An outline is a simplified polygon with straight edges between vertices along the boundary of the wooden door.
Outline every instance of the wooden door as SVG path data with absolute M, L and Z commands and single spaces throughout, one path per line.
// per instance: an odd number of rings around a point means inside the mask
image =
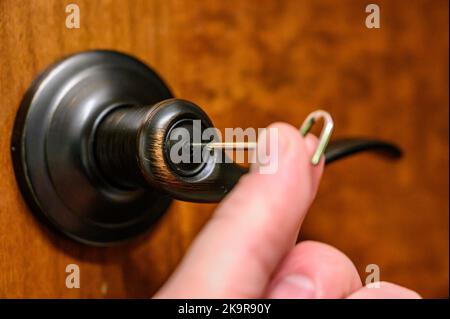
M 218 127 L 263 127 L 276 120 L 289 122 L 298 126 L 309 112 L 319 107 L 327 108 L 334 115 L 336 126 L 335 136 L 373 136 L 395 141 L 405 150 L 405 157 L 397 163 L 389 162 L 370 155 L 361 155 L 327 167 L 319 192 L 300 237 L 323 241 L 338 247 L 351 257 L 364 278 L 366 265 L 374 263 L 381 267 L 381 278 L 407 286 L 427 297 L 447 297 L 448 290 L 448 0 L 376 1 L 381 10 L 381 29 L 368 29 L 365 25 L 367 1 L 299 0 L 224 1 L 154 0 L 73 0 L 0 0 L 0 297 L 150 297 L 169 276 L 198 232 L 213 212 L 215 205 L 175 202 L 151 234 L 125 245 L 111 248 L 93 248 L 76 243 L 52 232 L 38 222 L 27 208 L 16 184 L 10 156 L 10 139 L 14 118 L 23 94 L 34 77 L 49 64 L 69 54 L 90 49 L 114 49 L 137 56 L 159 72 L 178 96 L 195 102 L 203 107 Z M 67 289 L 65 267 L 72 263 L 78 264 L 81 271 L 81 289 Z M 80 29 L 66 29 L 66 5 L 76 3 L 80 9 Z

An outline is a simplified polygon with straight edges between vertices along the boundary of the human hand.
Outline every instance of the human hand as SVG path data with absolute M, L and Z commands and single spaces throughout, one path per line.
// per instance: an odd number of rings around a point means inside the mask
M 339 250 L 323 243 L 307 241 L 295 245 L 301 224 L 315 196 L 324 167 L 324 159 L 318 166 L 312 166 L 310 160 L 317 145 L 317 140 L 312 134 L 303 139 L 296 128 L 286 124 L 279 123 L 271 126 L 278 129 L 278 170 L 273 174 L 260 174 L 257 166 L 253 166 L 250 173 L 243 176 L 231 193 L 223 200 L 210 220 L 196 239 L 176 271 L 156 295 L 157 298 L 421 298 L 415 292 L 391 283 L 382 282 L 379 288 L 362 287 L 361 280 L 355 267 L 351 260 Z

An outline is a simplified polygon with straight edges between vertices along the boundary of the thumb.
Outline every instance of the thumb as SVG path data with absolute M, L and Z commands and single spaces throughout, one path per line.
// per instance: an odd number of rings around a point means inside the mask
M 164 298 L 254 298 L 262 296 L 271 275 L 281 260 L 294 245 L 298 234 L 299 228 L 315 195 L 322 172 L 324 163 L 323 158 L 318 166 L 312 166 L 310 161 L 318 141 L 312 134 L 303 139 L 297 129 L 289 125 L 281 123 L 272 125 L 268 128 L 275 128 L 278 133 L 275 145 L 270 144 L 269 149 L 270 162 L 274 161 L 274 145 L 277 151 L 276 169 L 269 174 L 261 174 L 259 166 L 253 167 L 250 173 L 242 177 L 240 181 L 218 208 L 211 219 L 196 239 L 182 262 L 174 274 L 156 296 Z M 262 141 L 266 139 L 260 137 L 257 147 L 261 147 Z

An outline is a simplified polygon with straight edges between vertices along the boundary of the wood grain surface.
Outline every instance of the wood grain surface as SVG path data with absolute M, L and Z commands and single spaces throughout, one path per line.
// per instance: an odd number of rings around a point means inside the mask
M 135 55 L 156 69 L 169 84 L 177 96 L 191 100 L 203 107 L 218 127 L 263 127 L 274 121 L 285 121 L 298 126 L 309 112 L 320 107 L 329 110 L 335 118 L 335 137 L 354 136 L 373 136 L 395 141 L 404 149 L 405 157 L 397 162 L 390 162 L 371 155 L 360 155 L 327 167 L 319 192 L 299 238 L 323 241 L 342 249 L 354 262 L 364 278 L 366 265 L 374 263 L 380 266 L 382 279 L 410 287 L 426 297 L 447 297 L 449 265 L 448 144 L 448 1 L 373 1 L 381 7 L 381 29 L 366 29 L 364 22 L 366 1 L 300 1 L 295 0 L 199 1 L 163 0 L 159 1 L 83 0 L 66 1 L 46 0 L 0 0 L 0 297 L 14 298 L 19 297 L 150 297 L 172 272 L 195 236 L 214 211 L 214 205 L 175 202 L 168 213 L 151 233 L 124 246 L 109 248 L 94 248 L 75 243 L 52 232 L 38 222 L 26 207 L 15 181 L 10 155 L 10 137 L 14 118 L 23 94 L 34 77 L 52 62 L 72 53 L 89 49 L 114 49 Z M 77 2 L 81 11 L 81 29 L 65 28 L 65 5 Z M 79 264 L 81 271 L 81 289 L 65 288 L 65 266 L 70 263 Z

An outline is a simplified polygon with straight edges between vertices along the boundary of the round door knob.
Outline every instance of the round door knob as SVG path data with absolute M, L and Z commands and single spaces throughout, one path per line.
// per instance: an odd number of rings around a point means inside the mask
M 124 241 L 147 231 L 169 207 L 172 198 L 189 201 L 204 202 L 217 202 L 227 194 L 247 170 L 229 161 L 216 161 L 214 156 L 201 157 L 200 161 L 179 162 L 172 159 L 173 146 L 181 141 L 172 139 L 172 133 L 182 130 L 195 137 L 196 123 L 200 125 L 200 137 L 204 130 L 214 128 L 211 120 L 201 108 L 189 101 L 174 99 L 169 89 L 157 74 L 142 62 L 125 54 L 109 51 L 88 51 L 71 56 L 56 63 L 43 72 L 32 84 L 24 96 L 15 121 L 11 147 L 13 162 L 18 183 L 25 199 L 33 212 L 55 228 L 72 238 L 82 242 L 97 245 L 107 245 Z M 380 150 L 393 157 L 400 156 L 400 149 L 388 143 L 371 140 L 350 139 L 331 144 L 325 155 L 327 163 L 356 152 L 371 149 Z M 204 155 L 202 145 L 211 141 L 202 139 L 197 147 L 192 139 L 188 139 L 181 144 L 191 160 L 199 152 Z M 220 154 L 223 159 L 225 154 L 222 149 Z

